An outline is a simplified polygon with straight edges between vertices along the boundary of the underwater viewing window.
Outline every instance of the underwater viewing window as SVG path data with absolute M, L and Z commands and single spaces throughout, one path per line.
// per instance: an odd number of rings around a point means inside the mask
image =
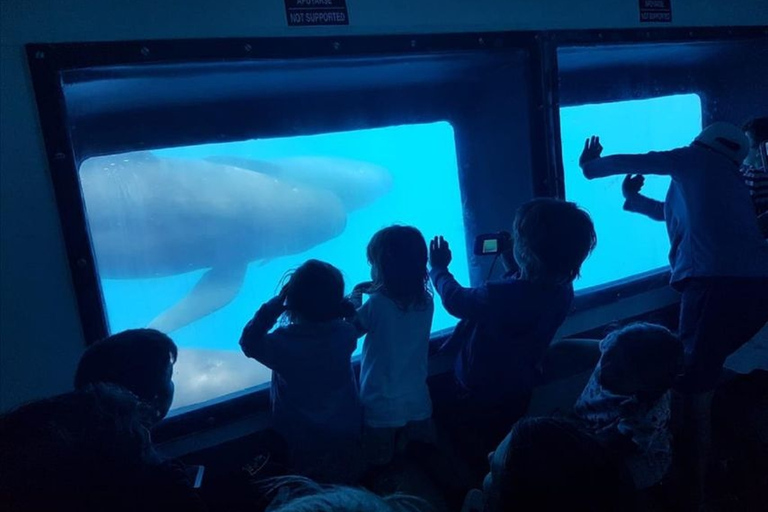
M 642 152 L 688 144 L 704 120 L 749 118 L 763 97 L 765 74 L 753 61 L 765 47 L 764 29 L 732 29 L 732 36 L 684 29 L 668 31 L 579 31 L 228 38 L 28 44 L 26 50 L 85 345 L 124 328 L 166 323 L 179 347 L 173 420 L 162 423 L 169 437 L 181 436 L 267 410 L 269 372 L 241 354 L 237 345 L 241 328 L 259 306 L 277 290 L 282 275 L 308 257 L 325 259 L 342 269 L 348 289 L 369 276 L 364 247 L 376 229 L 397 222 L 415 224 L 427 238 L 438 233 L 449 239 L 454 256 L 451 269 L 462 285 L 477 286 L 493 274 L 493 259 L 471 254 L 476 235 L 508 230 L 519 205 L 536 196 L 566 197 L 589 209 L 597 224 L 599 247 L 583 268 L 577 311 L 590 310 L 646 290 L 662 290 L 668 245 L 663 225 L 623 213 L 619 179 L 585 181 L 576 162 L 586 136 L 600 134 L 607 154 L 624 151 Z M 351 196 L 322 188 L 326 176 L 360 171 Z M 162 169 L 151 178 L 129 176 L 117 187 L 108 185 L 120 168 Z M 645 192 L 662 199 L 666 182 L 649 177 Z M 435 331 L 454 323 L 436 300 Z M 186 177 L 176 184 L 159 178 L 173 170 Z M 642 301 L 621 310 L 628 315 L 650 307 Z M 430 372 L 443 372 L 440 359 L 433 357 Z M 114 207 L 122 201 L 135 201 L 136 208 Z M 298 203 L 312 214 L 296 215 Z M 255 226 L 242 219 L 268 219 Z M 252 199 L 260 195 L 272 209 Z
M 598 246 L 582 267 L 581 278 L 574 283 L 577 289 L 601 285 L 668 266 L 669 242 L 665 224 L 623 210 L 622 182 L 624 175 L 590 181 L 584 177 L 578 163 L 585 139 L 592 135 L 598 135 L 604 148 L 603 155 L 669 150 L 690 144 L 702 127 L 702 113 L 701 100 L 697 94 L 680 94 L 654 98 L 564 107 L 560 109 L 561 134 L 566 198 L 588 210 L 593 219 L 598 237 Z M 646 176 L 643 194 L 663 202 L 671 178 L 664 176 Z
M 461 282 L 469 282 L 464 223 L 453 128 L 447 121 L 342 132 L 180 147 L 93 157 L 81 163 L 79 175 L 110 331 L 151 326 L 169 333 L 180 348 L 174 375 L 176 391 L 173 408 L 180 408 L 268 382 L 271 371 L 241 353 L 238 342 L 242 329 L 262 303 L 274 296 L 284 275 L 311 257 L 336 265 L 344 275 L 347 293 L 357 283 L 371 279 L 366 254 L 367 242 L 378 229 L 396 223 L 417 226 L 427 238 L 440 234 L 454 242 L 452 271 Z M 433 332 L 456 324 L 436 299 Z M 424 191 L 442 198 L 425 205 Z

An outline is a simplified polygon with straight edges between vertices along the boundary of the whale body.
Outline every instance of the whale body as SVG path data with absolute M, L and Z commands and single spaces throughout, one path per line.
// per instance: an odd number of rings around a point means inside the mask
M 303 252 L 342 233 L 346 225 L 347 213 L 340 198 L 329 190 L 304 186 L 251 170 L 198 159 L 159 158 L 148 151 L 90 158 L 81 165 L 79 174 L 92 242 L 100 276 L 109 279 L 125 279 L 170 276 L 201 269 L 209 269 L 186 297 L 154 320 L 149 326 L 169 333 L 226 305 L 236 296 L 241 286 L 249 263 Z
M 367 162 L 333 157 L 315 156 L 304 156 L 290 157 L 268 160 L 262 160 L 230 155 L 207 156 L 206 161 L 247 169 L 278 178 L 282 182 L 331 192 L 338 197 L 348 213 L 363 208 L 391 190 L 392 183 L 391 174 L 383 167 Z

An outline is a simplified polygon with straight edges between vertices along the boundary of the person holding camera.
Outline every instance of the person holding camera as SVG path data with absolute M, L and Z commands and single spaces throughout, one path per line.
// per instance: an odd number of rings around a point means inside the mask
M 458 349 L 454 367 L 462 411 L 453 415 L 456 420 L 470 422 L 468 430 L 477 434 L 483 456 L 504 437 L 514 422 L 526 412 L 529 403 L 538 366 L 554 336 L 570 309 L 573 298 L 573 281 L 578 277 L 581 266 L 596 244 L 594 225 L 588 214 L 573 203 L 549 198 L 539 198 L 523 204 L 516 213 L 511 239 L 507 244 L 501 236 L 496 245 L 507 262 L 515 262 L 520 271 L 499 281 L 490 282 L 476 288 L 463 288 L 448 270 L 451 259 L 449 244 L 441 237 L 435 237 L 430 244 L 430 275 L 435 289 L 447 311 L 463 321 L 452 337 L 440 350 Z

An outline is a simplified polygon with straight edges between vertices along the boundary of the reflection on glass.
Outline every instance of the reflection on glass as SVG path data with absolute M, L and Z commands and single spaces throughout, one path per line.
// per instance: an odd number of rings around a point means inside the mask
M 269 381 L 270 371 L 242 355 L 237 344 L 243 326 L 263 302 L 273 296 L 284 273 L 311 257 L 330 262 L 343 271 L 348 288 L 370 277 L 364 250 L 373 232 L 392 223 L 413 224 L 428 237 L 443 233 L 454 245 L 454 271 L 461 282 L 469 282 L 453 129 L 447 122 L 315 135 L 176 148 L 91 158 L 82 163 L 79 174 L 111 332 L 150 325 L 170 333 L 181 349 L 174 376 L 176 387 L 175 408 L 191 405 Z M 436 302 L 433 330 L 449 327 L 456 323 Z
M 668 150 L 690 144 L 702 128 L 701 101 L 697 94 L 685 94 L 648 99 L 584 105 L 561 108 L 560 114 L 566 197 L 588 210 L 594 221 L 598 238 L 597 248 L 582 267 L 582 277 L 575 282 L 576 289 L 599 285 L 666 266 L 668 262 L 669 243 L 664 223 L 652 221 L 643 216 L 624 211 L 621 187 L 624 176 L 618 176 L 590 181 L 584 177 L 578 164 L 578 159 L 588 135 L 599 135 L 605 149 L 602 155 Z M 643 194 L 658 200 L 664 200 L 669 183 L 669 177 L 646 176 Z

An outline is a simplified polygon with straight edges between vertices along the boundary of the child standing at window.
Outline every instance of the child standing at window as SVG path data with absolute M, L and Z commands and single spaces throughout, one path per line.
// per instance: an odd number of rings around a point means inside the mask
M 357 285 L 350 298 L 358 308 L 356 322 L 360 334 L 366 334 L 363 346 L 361 372 L 361 398 L 364 414 L 364 447 L 371 463 L 386 464 L 391 460 L 396 450 L 404 448 L 410 441 L 431 441 L 433 436 L 431 419 L 432 405 L 427 385 L 429 341 L 434 307 L 428 284 L 426 241 L 416 228 L 408 226 L 391 226 L 378 231 L 367 246 L 367 257 L 371 267 L 372 282 Z M 368 300 L 361 306 L 363 292 L 369 295 Z
M 272 369 L 271 399 L 274 427 L 287 441 L 291 461 L 298 471 L 320 479 L 329 474 L 336 478 L 335 469 L 341 470 L 351 460 L 360 435 L 361 415 L 357 386 L 350 359 L 356 346 L 357 328 L 343 319 L 354 314 L 354 308 L 344 297 L 344 282 L 341 272 L 330 264 L 310 259 L 293 272 L 278 296 L 264 304 L 244 329 L 240 342 L 244 354 Z M 287 324 L 269 332 L 284 312 Z
M 683 348 L 679 339 L 667 329 L 659 325 L 636 323 L 613 332 L 600 343 L 601 359 L 573 410 L 595 434 L 620 452 L 634 481 L 635 489 L 645 489 L 659 483 L 669 470 L 672 460 L 670 420 L 671 387 L 682 370 Z
M 450 411 L 450 421 L 456 424 L 455 444 L 467 444 L 466 452 L 476 466 L 484 466 L 485 456 L 509 431 L 511 427 L 527 410 L 540 363 L 556 332 L 563 322 L 571 307 L 573 296 L 573 281 L 578 277 L 581 266 L 596 245 L 596 236 L 592 221 L 588 214 L 573 203 L 547 198 L 539 198 L 523 204 L 517 211 L 513 225 L 513 246 L 504 257 L 510 264 L 513 258 L 520 272 L 501 280 L 473 288 L 463 288 L 448 270 L 452 257 L 448 243 L 441 237 L 435 237 L 430 244 L 431 278 L 446 310 L 454 316 L 465 321 L 463 330 L 458 330 L 440 350 L 455 355 L 454 373 L 458 386 L 457 410 Z M 475 439 L 473 447 L 469 441 Z

